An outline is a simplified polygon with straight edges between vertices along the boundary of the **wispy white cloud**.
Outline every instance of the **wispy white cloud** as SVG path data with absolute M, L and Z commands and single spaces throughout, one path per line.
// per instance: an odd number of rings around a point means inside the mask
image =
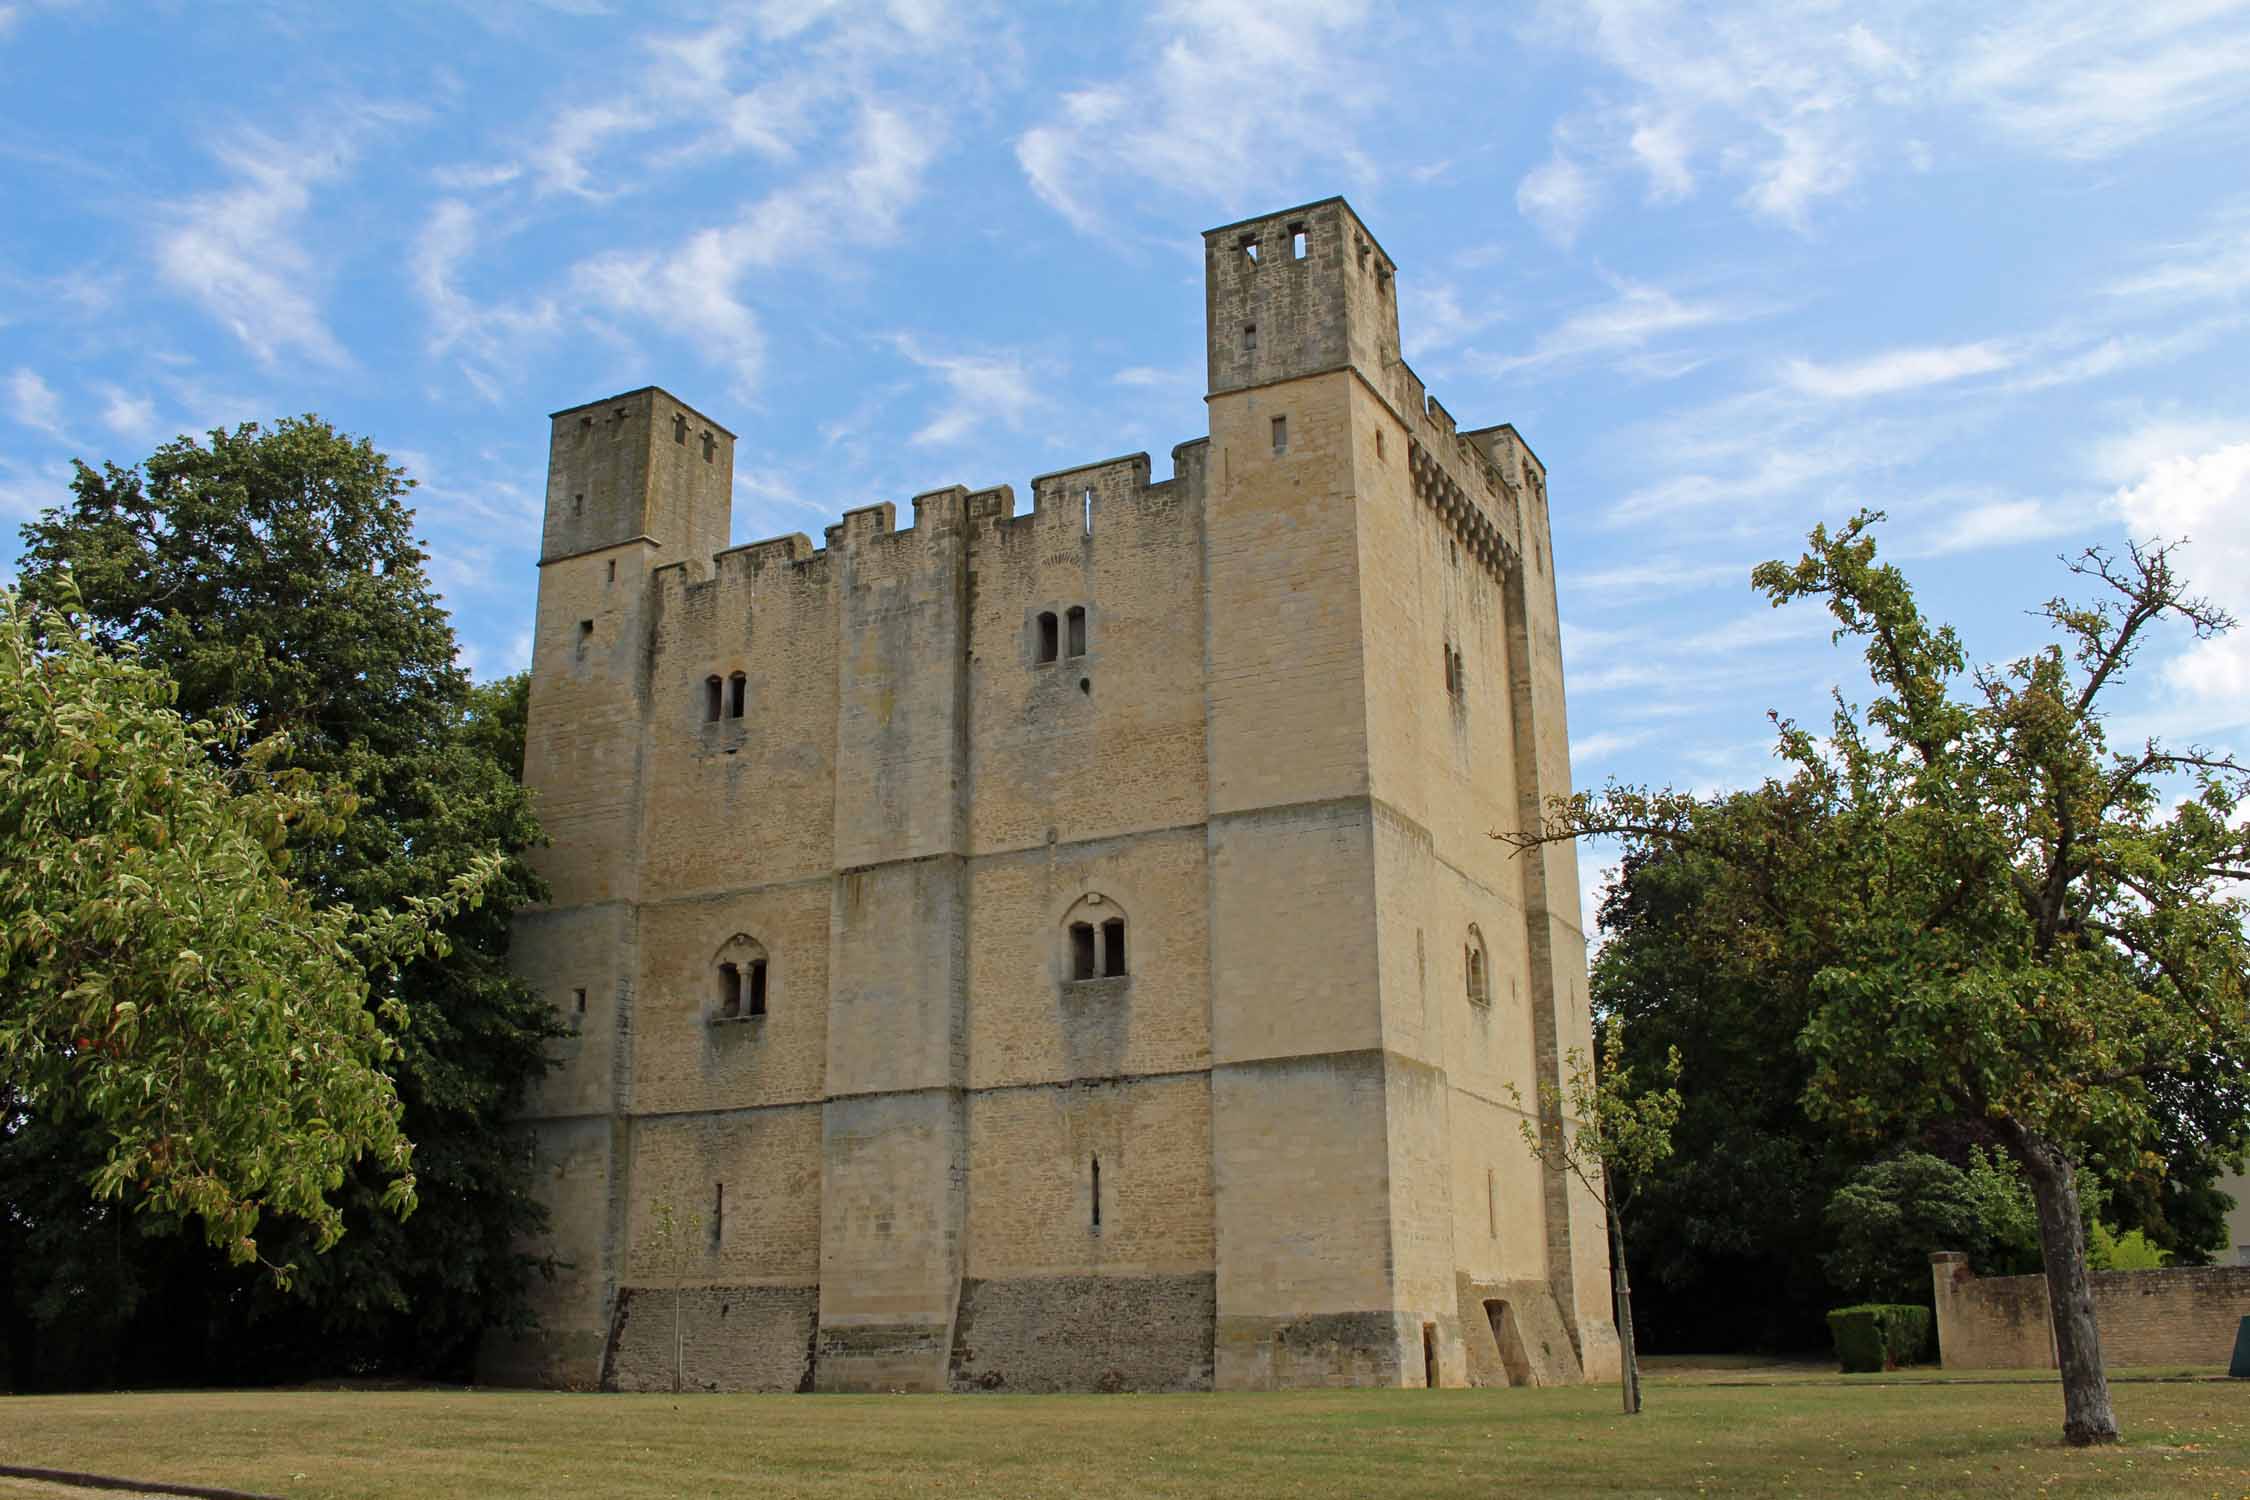
M 1853 400 L 1905 391 L 2007 369 L 2014 362 L 2008 352 L 1989 342 L 1946 346 L 1896 349 L 1856 361 L 1827 365 L 1804 359 L 1788 360 L 1783 369 L 1785 383 L 1796 392 L 1826 400 Z
M 1763 309 L 1747 304 L 1705 299 L 1684 300 L 1661 287 L 1619 279 L 1613 281 L 1614 297 L 1574 313 L 1543 335 L 1526 354 L 1475 358 L 1472 362 L 1485 373 L 1497 375 L 1519 368 L 1547 365 L 1589 357 L 1639 351 L 1663 336 L 1759 316 Z
M 1927 140 L 1990 136 L 2069 160 L 2111 156 L 2170 130 L 2217 132 L 2237 126 L 2250 102 L 2250 29 L 2242 25 L 2246 0 L 2153 0 L 2124 11 L 2108 0 L 2055 0 L 2005 16 L 1904 0 L 1873 0 L 1853 8 L 1775 0 L 1551 0 L 1533 37 L 1586 52 L 1621 78 L 1624 90 L 1599 89 L 1565 123 L 1586 173 L 1639 172 L 1653 201 L 1677 201 L 1713 173 L 1738 185 L 1741 203 L 1758 217 L 1803 229 L 1816 209 L 1874 171 L 1929 166 Z
M 731 223 L 697 229 L 672 248 L 606 252 L 579 263 L 572 275 L 579 292 L 613 312 L 689 342 L 713 363 L 732 371 L 739 391 L 754 388 L 762 367 L 764 342 L 759 318 L 743 297 L 742 280 L 753 270 L 822 259 L 846 247 L 884 242 L 894 236 L 900 218 L 920 195 L 924 175 L 942 141 L 936 121 L 872 103 L 861 114 L 850 154 L 840 165 L 818 167 L 746 206 Z
M 2250 105 L 2250 7 L 2241 0 L 2152 0 L 2123 9 L 2102 0 L 2064 0 L 1969 34 L 1950 71 L 1950 89 L 2004 131 L 2026 143 L 2061 157 L 2086 159 L 2112 155 L 2166 130 L 2217 126 Z
M 911 337 L 900 335 L 891 340 L 897 351 L 916 366 L 937 375 L 948 396 L 938 411 L 909 440 L 920 447 L 955 443 L 995 422 L 1011 430 L 1020 429 L 1027 414 L 1042 401 L 1023 356 L 1019 353 L 985 354 L 951 354 L 926 351 Z
M 1558 149 L 1546 162 L 1526 175 L 1517 186 L 1516 206 L 1548 239 L 1565 248 L 1573 245 L 1594 207 L 1596 192 L 1591 176 Z
M 1919 534 L 1911 533 L 1890 549 L 1899 557 L 1934 557 L 2020 545 L 2084 531 L 2101 518 L 2090 506 L 2026 498 L 1998 499 L 1946 507 Z
M 103 403 L 99 418 L 105 428 L 118 437 L 128 441 L 143 442 L 155 437 L 159 431 L 155 399 L 146 395 L 135 395 L 118 386 L 104 384 L 95 388 Z
M 2236 298 L 2250 292 L 2250 216 L 2237 211 L 2226 222 L 2199 236 L 2165 246 L 2148 266 L 2113 283 L 2107 290 L 2113 297 L 2181 301 Z
M 262 131 L 242 129 L 221 142 L 214 153 L 235 180 L 231 186 L 191 197 L 161 209 L 155 260 L 160 278 L 228 329 L 262 363 L 271 366 L 289 350 L 327 367 L 346 365 L 350 357 L 329 328 L 321 306 L 323 266 L 298 238 L 316 190 L 345 178 L 366 135 L 416 116 L 412 108 L 344 100 L 293 139 L 285 140 Z
M 2144 540 L 2188 540 L 2178 563 L 2193 585 L 2239 619 L 2250 618 L 2250 439 L 2196 451 L 2184 449 L 2152 462 L 2140 478 L 2116 492 L 2112 507 L 2134 537 Z M 2162 679 L 2173 695 L 2175 720 L 2181 732 L 2189 733 L 2250 723 L 2250 636 L 2239 631 L 2213 639 L 2190 642 L 2162 665 Z M 2145 436 L 2130 443 L 2145 450 L 2151 445 Z
M 446 198 L 436 203 L 416 238 L 409 260 L 411 278 L 430 321 L 428 348 L 432 356 L 456 355 L 462 374 L 489 400 L 498 402 L 505 394 L 500 375 L 513 370 L 527 347 L 559 326 L 558 310 L 552 298 L 536 297 L 513 303 L 479 304 L 459 286 L 462 268 L 481 248 L 477 211 L 460 198 Z
M 1829 632 L 1832 622 L 1817 610 L 1767 607 L 1744 612 L 1721 624 L 1688 634 L 1677 643 L 1677 650 L 1690 654 L 1730 653 L 1823 636 Z
M 1066 91 L 1054 113 L 1016 138 L 1016 160 L 1036 193 L 1077 228 L 1091 233 L 1103 224 L 1103 196 L 1113 180 L 1156 181 L 1237 208 L 1306 162 L 1318 162 L 1358 179 L 1373 176 L 1369 160 L 1357 145 L 1353 125 L 1380 101 L 1367 80 L 1376 49 L 1362 44 L 1371 20 L 1368 0 L 1163 0 L 1149 20 L 1142 56 L 1114 79 Z
M 1201 367 L 1169 369 L 1149 366 L 1131 366 L 1119 370 L 1111 377 L 1115 385 L 1143 389 L 1154 389 L 1199 386 L 1203 383 L 1206 373 Z
M 58 438 L 65 438 L 60 397 L 37 372 L 27 367 L 18 366 L 11 374 L 7 383 L 10 416 L 17 425 Z
M 1575 603 L 1627 605 L 1722 583 L 1746 584 L 1750 563 L 1693 564 L 1665 560 L 1627 563 L 1564 574 L 1558 581 Z
M 0 456 L 0 517 L 30 519 L 67 498 L 71 474 L 66 465 L 53 464 L 35 468 Z
M 1573 738 L 1570 747 L 1573 770 L 1584 777 L 1591 767 L 1626 750 L 1646 743 L 1654 737 L 1653 730 L 1618 731 L 1604 730 Z

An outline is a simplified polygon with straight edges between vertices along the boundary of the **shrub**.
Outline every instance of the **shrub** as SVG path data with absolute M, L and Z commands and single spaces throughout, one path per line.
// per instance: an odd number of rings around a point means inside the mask
M 1827 1315 L 1841 1369 L 1846 1372 L 1870 1372 L 1899 1367 L 1927 1359 L 1935 1323 L 1930 1309 L 1915 1305 L 1869 1303 L 1833 1310 Z
M 1911 1152 L 1863 1168 L 1830 1198 L 1824 1218 L 1833 1248 L 1822 1260 L 1836 1294 L 1879 1302 L 1927 1303 L 1931 1295 L 1929 1252 L 1946 1249 L 1965 1253 L 1981 1275 L 2000 1275 L 2040 1270 L 2036 1222 L 2029 1192 L 2009 1162 L 1972 1150 L 1967 1172 L 1927 1153 Z

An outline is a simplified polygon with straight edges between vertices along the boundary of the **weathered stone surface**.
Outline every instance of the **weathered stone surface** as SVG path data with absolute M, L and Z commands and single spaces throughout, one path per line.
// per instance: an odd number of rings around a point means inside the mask
M 2242 1318 L 2250 1315 L 2250 1265 L 2091 1272 L 2089 1278 L 2104 1360 L 2112 1367 L 2139 1365 L 2228 1365 Z M 2057 1364 L 2046 1278 L 2040 1274 L 1985 1278 L 1976 1276 L 1966 1257 L 1951 1251 L 1931 1256 L 1940 1359 L 1946 1369 L 2054 1368 Z
M 814 1335 L 818 1308 L 818 1287 L 702 1286 L 675 1292 L 669 1287 L 632 1286 L 619 1288 L 603 1388 L 621 1391 L 670 1391 L 676 1388 L 693 1391 L 792 1392 L 811 1389 Z
M 1022 515 L 1009 488 L 944 488 L 848 511 L 824 532 L 729 546 L 732 435 L 655 387 L 554 414 L 526 765 L 553 843 L 538 855 L 555 899 L 520 918 L 515 963 L 576 1027 L 527 1120 L 563 1273 L 542 1291 L 542 1333 L 488 1351 L 492 1377 L 553 1384 L 670 1384 L 660 1300 L 678 1286 L 691 1385 L 889 1389 L 1457 1384 L 1505 1375 L 1478 1289 L 1506 1288 L 1542 1348 L 1539 1379 L 1615 1371 L 1602 1220 L 1590 1196 L 1525 1155 L 1517 1108 L 1591 1040 L 1572 851 L 1515 859 L 1484 834 L 1530 817 L 1570 780 L 1544 470 L 1510 427 L 1461 432 L 1399 357 L 1395 268 L 1338 198 L 1206 234 L 1210 433 L 1173 449 L 1169 479 L 1138 453 L 1035 477 Z
M 1212 1388 L 1215 1285 L 1210 1273 L 1179 1276 L 1100 1275 L 1035 1277 L 965 1283 L 954 1338 L 950 1376 L 953 1390 L 1193 1392 Z

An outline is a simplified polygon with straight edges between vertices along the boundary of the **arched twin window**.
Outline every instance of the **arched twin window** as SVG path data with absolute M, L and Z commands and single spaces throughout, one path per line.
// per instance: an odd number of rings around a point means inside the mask
M 1063 653 L 1067 642 L 1067 655 L 1072 658 L 1084 656 L 1087 651 L 1087 610 L 1082 606 L 1071 606 L 1061 617 L 1052 611 L 1041 611 L 1036 621 L 1035 659 L 1040 665 L 1055 662 Z
M 1090 895 L 1073 908 L 1066 922 L 1068 942 L 1068 977 L 1074 982 L 1123 977 L 1127 974 L 1126 922 L 1124 914 L 1100 895 Z
M 704 718 L 706 722 L 714 722 L 723 717 L 738 719 L 744 717 L 746 706 L 746 674 L 738 671 L 723 679 L 715 673 L 705 679 Z
M 740 932 L 723 944 L 714 961 L 715 990 L 711 1012 L 713 1022 L 764 1018 L 769 1009 L 769 959 L 762 944 Z

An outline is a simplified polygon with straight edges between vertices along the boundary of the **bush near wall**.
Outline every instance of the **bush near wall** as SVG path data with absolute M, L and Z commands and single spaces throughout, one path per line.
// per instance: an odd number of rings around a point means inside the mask
M 1917 1305 L 1869 1303 L 1833 1310 L 1827 1315 L 1839 1363 L 1844 1372 L 1873 1372 L 1924 1361 L 1930 1357 L 1934 1325 L 1932 1310 Z

